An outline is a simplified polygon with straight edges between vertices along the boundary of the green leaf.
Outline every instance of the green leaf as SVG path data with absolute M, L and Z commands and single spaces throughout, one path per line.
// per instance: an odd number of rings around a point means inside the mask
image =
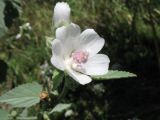
M 5 25 L 4 18 L 4 14 L 5 2 L 2 0 L 0 0 L 0 37 L 1 37 L 6 33 L 7 29 Z
M 50 113 L 50 114 L 54 112 L 61 112 L 69 108 L 70 106 L 71 108 L 71 104 L 67 104 L 59 103 L 61 104 L 57 104 Z
M 56 90 L 61 83 L 63 79 L 64 75 L 65 74 L 59 71 L 55 70 L 54 69 L 52 78 L 53 80 L 53 89 Z
M 92 76 L 93 79 L 98 80 L 103 80 L 114 79 L 127 78 L 132 77 L 136 77 L 136 75 L 132 73 L 124 71 L 113 70 L 109 70 L 107 74 L 98 76 Z
M 0 109 L 0 119 L 3 120 L 9 120 L 9 113 L 7 111 Z
M 40 99 L 40 97 L 39 96 L 42 90 L 41 84 L 40 86 L 38 83 L 34 82 L 33 83 L 29 83 L 21 85 L 8 92 L 1 96 L 0 97 L 0 102 L 4 102 L 8 104 L 10 104 L 15 107 L 29 107 L 36 104 L 37 103 L 39 103 Z

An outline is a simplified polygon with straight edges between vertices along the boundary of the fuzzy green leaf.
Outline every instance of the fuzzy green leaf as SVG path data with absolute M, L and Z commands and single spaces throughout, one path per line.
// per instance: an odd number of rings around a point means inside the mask
M 0 119 L 3 120 L 9 120 L 9 113 L 7 111 L 0 109 Z
M 107 74 L 98 76 L 92 76 L 93 79 L 98 80 L 103 80 L 114 79 L 127 78 L 132 77 L 136 77 L 136 75 L 132 73 L 124 71 L 113 70 L 109 70 Z
M 10 104 L 15 107 L 29 107 L 38 103 L 39 103 L 40 99 L 40 97 L 39 96 L 42 90 L 41 84 L 40 86 L 38 83 L 34 82 L 33 83 L 29 83 L 21 85 L 8 92 L 1 96 L 0 97 L 0 102 L 4 102 L 5 103 Z
M 61 103 L 57 105 L 56 105 L 50 113 L 50 114 L 54 112 L 61 112 L 69 108 L 70 106 L 71 108 L 71 104 L 65 104 Z

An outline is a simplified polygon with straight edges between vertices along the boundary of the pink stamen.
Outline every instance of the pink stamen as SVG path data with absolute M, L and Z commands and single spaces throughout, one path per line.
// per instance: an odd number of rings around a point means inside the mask
M 76 51 L 72 53 L 72 57 L 74 61 L 74 62 L 79 64 L 87 62 L 88 58 L 88 53 L 83 51 Z

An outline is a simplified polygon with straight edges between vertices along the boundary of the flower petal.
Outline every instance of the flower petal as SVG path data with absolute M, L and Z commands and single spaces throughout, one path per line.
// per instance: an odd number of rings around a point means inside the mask
M 98 53 L 102 48 L 104 46 L 105 40 L 98 35 L 93 29 L 86 29 L 86 30 L 82 32 L 79 39 L 80 43 L 79 44 L 79 48 L 77 49 L 82 50 L 84 50 L 88 52 L 89 52 L 89 57 L 91 57 Z
M 57 39 L 56 39 L 52 41 L 52 54 L 56 55 L 57 56 L 61 56 L 62 58 L 63 52 L 63 47 L 61 41 Z
M 66 26 L 63 26 L 59 28 L 56 29 L 56 38 L 66 43 L 67 42 L 71 42 L 69 43 L 73 42 L 69 40 L 72 38 L 76 38 L 75 37 L 79 36 L 81 31 L 79 26 L 73 23 L 70 24 Z
M 98 54 L 90 58 L 89 59 L 85 65 L 84 63 L 85 73 L 85 74 L 90 75 L 103 75 L 107 73 L 108 71 L 110 61 L 107 55 L 102 54 Z
M 61 43 L 61 41 L 57 39 L 55 39 L 54 41 L 53 39 L 52 46 L 52 54 L 53 54 L 51 58 L 51 62 L 57 69 L 64 70 L 63 54 L 63 49 Z
M 92 80 L 90 77 L 81 73 L 79 73 L 75 71 L 70 68 L 69 69 L 68 67 L 67 72 L 69 75 L 70 76 L 79 83 L 83 85 L 90 83 Z
M 63 60 L 58 56 L 54 56 L 54 54 L 51 58 L 51 63 L 58 69 L 64 71 L 64 69 L 65 69 Z
M 65 55 L 64 58 L 65 56 L 65 58 L 70 56 L 72 51 L 75 50 L 76 46 L 75 48 L 75 43 L 76 45 L 78 41 L 78 37 L 80 34 L 80 27 L 78 25 L 71 23 L 70 25 L 61 27 L 56 30 L 56 38 L 60 40 L 62 41 L 60 42 L 62 42 Z

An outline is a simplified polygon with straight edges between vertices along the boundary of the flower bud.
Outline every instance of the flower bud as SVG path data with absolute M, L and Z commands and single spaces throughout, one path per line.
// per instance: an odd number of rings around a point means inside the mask
M 66 24 L 69 24 L 70 22 L 70 10 L 71 12 L 69 5 L 67 3 L 63 2 L 59 2 L 55 5 L 54 10 L 54 14 L 53 18 L 54 22 L 54 25 L 56 28 Z
M 17 116 L 17 112 L 16 111 L 12 111 L 11 114 L 12 117 L 16 117 Z
M 42 91 L 40 95 L 40 99 L 43 100 L 49 97 L 48 93 L 46 91 Z

